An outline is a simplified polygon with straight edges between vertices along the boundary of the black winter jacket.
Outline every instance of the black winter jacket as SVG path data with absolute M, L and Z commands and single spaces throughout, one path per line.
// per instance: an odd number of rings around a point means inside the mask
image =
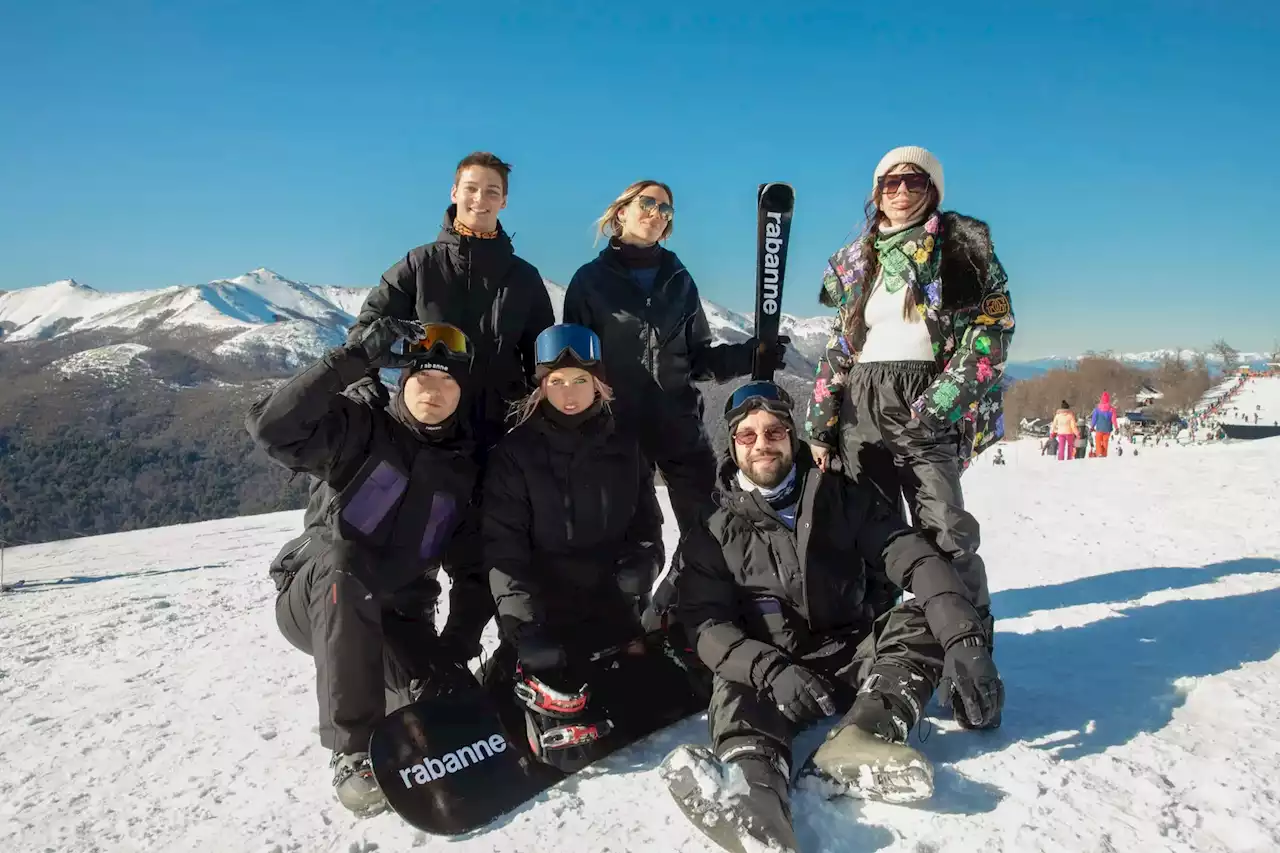
M 798 658 L 839 633 L 866 634 L 877 614 L 867 595 L 867 566 L 885 573 L 896 586 L 912 592 L 923 606 L 929 631 L 946 647 L 969 636 L 984 636 L 976 610 L 966 597 L 966 588 L 949 563 L 924 537 L 908 528 L 873 491 L 838 474 L 821 472 L 813 463 L 806 445 L 801 444 L 797 457 L 800 496 L 794 532 L 756 493 L 742 490 L 736 483 L 736 465 L 727 459 L 721 471 L 720 508 L 712 515 L 707 531 L 695 530 L 680 544 L 679 619 L 696 638 L 697 654 L 712 671 L 725 680 L 759 687 L 764 670 L 778 652 Z
M 316 478 L 304 520 L 304 533 L 286 545 L 272 565 L 272 576 L 281 591 L 304 561 L 321 551 L 335 551 L 345 570 L 357 576 L 372 594 L 389 597 L 407 586 L 431 580 L 441 563 L 468 571 L 465 577 L 455 576 L 448 621 L 471 642 L 476 642 L 492 611 L 479 559 L 458 559 L 459 552 L 468 546 L 453 534 L 462 523 L 475 530 L 472 502 L 476 490 L 477 468 L 472 458 L 472 442 L 463 438 L 433 439 L 394 404 L 378 410 L 343 395 L 341 391 L 368 371 L 368 360 L 356 347 L 339 347 L 252 406 L 245 420 L 250 435 L 275 461 L 296 472 L 304 472 Z
M 347 340 L 356 341 L 366 326 L 381 316 L 454 324 L 467 333 L 477 350 L 472 372 L 472 429 L 476 440 L 487 448 L 502 435 L 509 407 L 531 390 L 535 365 L 534 344 L 538 333 L 556 322 L 547 289 L 536 267 L 515 255 L 511 240 L 501 229 L 498 238 L 484 239 L 460 235 L 452 228 L 457 207 L 449 207 L 436 242 L 417 247 L 383 274 L 380 284 L 368 295 Z
M 623 568 L 642 571 L 651 583 L 664 562 L 661 518 L 650 467 L 633 439 L 616 430 L 612 416 L 602 411 L 575 430 L 560 426 L 538 412 L 503 438 L 489 458 L 485 476 L 483 522 L 484 555 L 502 636 L 514 639 L 530 623 L 564 638 L 589 622 L 612 636 L 603 639 L 592 629 L 602 647 L 639 635 L 631 604 L 620 592 L 616 575 Z
M 662 258 L 652 292 L 644 291 L 617 258 L 618 251 L 608 246 L 593 260 L 574 273 L 565 297 L 563 321 L 591 327 L 601 339 L 606 378 L 615 391 L 623 412 L 652 411 L 649 407 L 659 402 L 669 403 L 668 413 L 694 417 L 700 424 L 703 410 L 700 391 L 691 383 L 713 379 L 721 383 L 752 372 L 752 344 L 714 345 L 696 285 L 687 269 L 672 251 L 660 249 Z

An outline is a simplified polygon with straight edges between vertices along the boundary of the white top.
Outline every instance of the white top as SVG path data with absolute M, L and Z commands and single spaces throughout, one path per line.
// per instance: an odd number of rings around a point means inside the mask
M 917 314 L 916 321 L 907 321 L 903 316 L 909 285 L 904 285 L 897 293 L 889 293 L 883 285 L 882 275 L 878 275 L 865 308 L 865 319 L 868 330 L 864 345 L 859 356 L 859 363 L 903 361 L 935 361 L 929 330 L 924 318 Z

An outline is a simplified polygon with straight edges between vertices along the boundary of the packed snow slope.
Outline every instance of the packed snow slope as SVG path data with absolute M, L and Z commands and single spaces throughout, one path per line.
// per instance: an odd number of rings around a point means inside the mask
M 984 458 L 964 479 L 969 505 L 983 523 L 983 544 L 998 614 L 996 655 L 1009 689 L 1003 729 L 988 734 L 960 733 L 938 707 L 931 708 L 932 733 L 921 747 L 937 764 L 937 794 L 930 803 L 912 808 L 821 800 L 807 791 L 796 796 L 795 811 L 801 842 L 809 853 L 886 850 L 919 853 L 991 851 L 1275 851 L 1280 842 L 1280 494 L 1275 486 L 1280 454 L 1279 439 L 1194 448 L 1161 448 L 1123 457 L 1063 464 L 1038 456 L 1035 443 L 1007 445 L 1003 468 Z M 312 662 L 283 641 L 275 626 L 266 564 L 301 519 L 295 511 L 8 550 L 6 582 L 24 581 L 0 601 L 0 851 L 217 851 L 366 853 L 370 851 L 705 851 L 710 849 L 670 802 L 653 768 L 677 742 L 705 740 L 705 719 L 695 719 L 615 756 L 475 836 L 451 842 L 414 831 L 390 814 L 356 821 L 331 796 L 326 754 L 316 739 Z

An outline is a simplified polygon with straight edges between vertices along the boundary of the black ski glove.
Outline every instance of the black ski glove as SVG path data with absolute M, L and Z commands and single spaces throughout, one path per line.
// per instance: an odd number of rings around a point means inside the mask
M 362 353 L 372 368 L 402 368 L 411 363 L 411 359 L 392 351 L 394 344 L 403 339 L 414 341 L 421 339 L 424 333 L 422 324 L 415 321 L 405 320 L 393 317 L 380 317 L 369 324 L 355 344 L 348 346 L 356 352 Z
M 472 642 L 465 638 L 459 632 L 452 632 L 446 629 L 439 637 L 438 642 L 440 653 L 445 659 L 464 665 L 473 659 L 480 656 L 482 649 L 479 642 Z
M 389 391 L 383 383 L 375 376 L 366 376 L 349 386 L 344 393 L 350 398 L 370 407 L 377 409 L 384 408 L 390 401 Z
M 956 719 L 965 729 L 995 728 L 1000 724 L 1004 695 L 1003 684 L 989 650 L 981 639 L 969 637 L 951 646 L 946 652 L 939 691 L 941 704 L 945 707 L 953 707 Z
M 518 660 L 523 667 L 533 673 L 549 672 L 562 669 L 567 666 L 567 656 L 563 647 L 545 636 L 542 631 L 527 623 L 514 639 L 513 643 Z
M 826 682 L 814 673 L 779 656 L 766 672 L 764 676 L 769 697 L 788 720 L 794 723 L 801 724 L 822 719 L 835 713 L 835 705 Z
M 776 344 L 772 347 L 762 350 L 758 338 L 752 337 L 742 345 L 748 356 L 746 368 L 742 375 L 755 374 L 758 361 L 769 370 L 780 370 L 786 367 L 785 357 L 790 340 L 789 336 L 779 334 L 776 340 Z

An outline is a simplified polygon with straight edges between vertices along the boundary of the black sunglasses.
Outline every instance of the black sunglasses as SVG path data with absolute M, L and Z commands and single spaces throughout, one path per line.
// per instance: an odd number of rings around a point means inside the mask
M 674 208 L 670 203 L 660 202 L 653 198 L 648 196 L 637 196 L 636 201 L 640 211 L 647 213 L 656 209 L 659 215 L 664 219 L 668 221 L 672 220 L 674 213 Z
M 905 187 L 909 194 L 917 194 L 926 191 L 932 182 L 928 174 L 910 173 L 903 174 L 887 175 L 881 176 L 878 180 L 878 186 L 882 194 L 889 195 L 895 193 L 900 185 Z

